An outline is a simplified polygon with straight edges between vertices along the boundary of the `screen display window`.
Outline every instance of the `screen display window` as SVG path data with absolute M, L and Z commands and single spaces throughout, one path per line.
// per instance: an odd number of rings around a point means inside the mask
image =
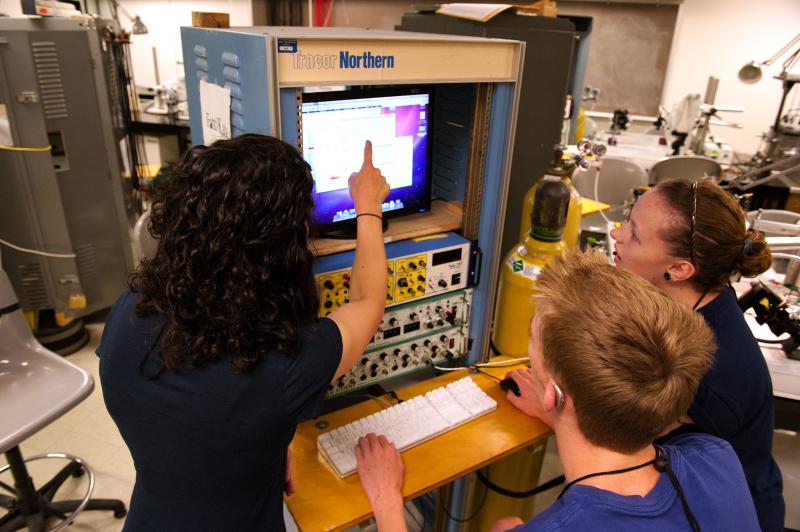
M 314 224 L 322 227 L 354 219 L 356 214 L 348 187 L 349 176 L 362 166 L 364 141 L 371 140 L 373 147 L 373 164 L 386 178 L 391 190 L 382 207 L 384 217 L 427 210 L 430 206 L 430 186 L 428 156 L 430 108 L 430 93 L 386 94 L 385 90 L 369 96 L 358 92 L 306 94 L 301 108 L 303 157 L 311 165 L 314 182 Z

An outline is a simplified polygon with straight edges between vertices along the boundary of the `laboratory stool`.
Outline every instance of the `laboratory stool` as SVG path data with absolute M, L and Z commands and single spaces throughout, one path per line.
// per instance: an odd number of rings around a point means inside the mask
M 647 174 L 641 166 L 633 161 L 622 158 L 609 156 L 602 159 L 602 164 L 599 170 L 594 166 L 587 170 L 577 169 L 574 173 L 572 178 L 574 186 L 581 196 L 597 200 L 610 206 L 609 210 L 605 212 L 605 216 L 599 214 L 593 214 L 583 218 L 581 225 L 582 230 L 603 232 L 606 226 L 605 219 L 607 218 L 614 222 L 625 222 L 625 212 L 626 202 L 634 197 L 633 191 L 639 187 L 647 184 Z M 595 193 L 595 182 L 597 178 L 597 197 Z
M 706 157 L 690 155 L 667 157 L 657 162 L 650 170 L 649 179 L 650 184 L 654 185 L 665 179 L 678 178 L 684 178 L 693 181 L 698 181 L 705 178 L 712 178 L 716 181 L 719 181 L 722 171 L 720 164 L 716 161 Z
M 9 510 L 0 520 L 0 532 L 15 531 L 26 527 L 32 532 L 45 532 L 48 519 L 57 518 L 63 520 L 50 531 L 59 530 L 67 526 L 84 510 L 112 510 L 115 518 L 123 518 L 127 512 L 125 505 L 119 500 L 90 498 L 94 485 L 94 475 L 85 462 L 67 454 L 51 453 L 23 459 L 19 447 L 24 440 L 66 413 L 88 396 L 94 388 L 93 380 L 90 374 L 41 346 L 29 329 L 5 271 L 0 270 L 0 452 L 5 454 L 8 464 L 0 469 L 0 475 L 10 470 L 14 487 L 0 480 L 0 507 Z M 27 462 L 47 458 L 58 458 L 70 461 L 53 478 L 36 489 L 26 467 Z M 82 500 L 53 501 L 56 491 L 70 477 L 77 477 L 84 474 L 88 475 L 88 489 Z

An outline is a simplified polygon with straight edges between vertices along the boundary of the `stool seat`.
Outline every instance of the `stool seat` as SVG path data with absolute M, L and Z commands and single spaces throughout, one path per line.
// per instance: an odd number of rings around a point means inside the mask
M 3 333 L 0 345 L 0 453 L 14 447 L 73 408 L 90 394 L 94 387 L 92 375 L 41 346 L 30 331 L 20 309 L 0 316 L 0 329 Z
M 94 388 L 93 378 L 89 373 L 43 347 L 36 339 L 28 326 L 5 271 L 0 270 L 0 452 L 5 454 L 9 466 L 0 468 L 0 472 L 10 471 L 14 481 L 14 487 L 0 481 L 0 487 L 11 495 L 0 494 L 0 506 L 8 511 L 0 519 L 0 529 L 4 532 L 26 528 L 32 532 L 45 532 L 50 518 L 62 520 L 51 531 L 60 530 L 69 525 L 82 510 L 112 511 L 117 518 L 125 517 L 126 509 L 122 501 L 107 499 L 90 499 L 94 483 L 94 477 L 89 467 L 80 458 L 59 454 L 49 454 L 31 458 L 60 458 L 70 460 L 54 477 L 37 489 L 29 475 L 19 447 L 24 440 L 66 413 L 88 396 Z M 88 473 L 90 487 L 82 500 L 55 501 L 55 494 L 68 478 Z

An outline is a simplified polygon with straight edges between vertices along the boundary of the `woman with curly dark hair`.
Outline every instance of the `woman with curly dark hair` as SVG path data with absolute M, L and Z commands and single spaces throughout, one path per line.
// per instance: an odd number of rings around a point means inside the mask
M 99 349 L 100 377 L 106 405 L 130 449 L 138 473 L 124 530 L 283 530 L 282 493 L 294 492 L 288 448 L 298 423 L 318 416 L 330 381 L 347 371 L 362 353 L 381 320 L 385 303 L 386 263 L 381 224 L 381 205 L 389 190 L 385 178 L 371 164 L 371 144 L 366 142 L 363 167 L 348 182 L 357 213 L 357 241 L 349 302 L 325 319 L 318 319 L 318 300 L 307 237 L 312 211 L 312 179 L 310 168 L 295 148 L 277 139 L 258 135 L 246 135 L 193 149 L 183 158 L 162 197 L 153 203 L 150 231 L 159 241 L 155 256 L 143 262 L 108 317 Z

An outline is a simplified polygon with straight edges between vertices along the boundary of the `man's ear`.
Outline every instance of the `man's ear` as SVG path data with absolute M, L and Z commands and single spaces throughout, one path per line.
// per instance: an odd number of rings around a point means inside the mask
M 669 265 L 666 271 L 670 275 L 670 280 L 674 282 L 687 281 L 695 275 L 696 271 L 695 266 L 689 261 L 684 259 L 680 259 Z
M 545 411 L 550 412 L 556 409 L 558 401 L 556 391 L 553 385 L 552 380 L 546 384 L 544 389 L 543 404 Z

